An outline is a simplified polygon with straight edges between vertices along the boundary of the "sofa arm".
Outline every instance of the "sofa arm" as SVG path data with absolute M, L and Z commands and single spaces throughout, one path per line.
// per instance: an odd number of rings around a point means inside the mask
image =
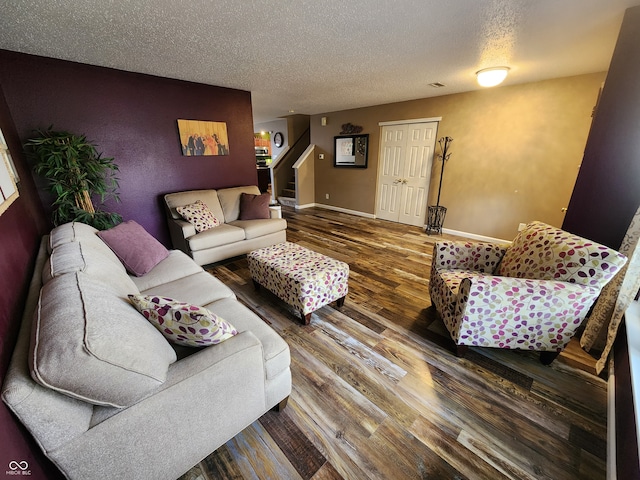
M 493 273 L 495 269 L 507 250 L 509 244 L 496 244 L 480 242 L 450 241 L 439 241 L 434 244 L 432 263 L 432 268 L 443 269 L 470 270 L 485 273 Z
M 261 375 L 264 376 L 264 370 L 262 348 L 262 343 L 252 331 L 243 331 L 221 343 L 200 349 L 170 365 L 166 380 L 161 389 L 166 389 L 178 384 L 195 373 L 212 368 L 217 364 L 228 361 L 232 356 L 237 356 L 234 368 L 251 368 L 251 353 L 260 353 L 254 366 L 259 366 L 261 370 Z M 237 378 L 238 385 L 246 382 L 241 378 Z
M 187 243 L 188 238 L 196 234 L 195 226 L 189 222 L 182 219 L 175 219 L 171 217 L 167 218 L 170 235 L 172 242 L 174 248 L 182 251 L 190 255 L 190 250 Z
M 219 344 L 204 348 L 170 366 L 167 381 L 156 393 L 102 421 L 55 452 L 55 459 L 69 478 L 86 478 L 97 479 L 130 478 L 142 479 L 177 478 L 209 454 L 252 423 L 266 411 L 265 388 L 265 374 L 261 342 L 251 331 L 245 331 Z
M 561 351 L 570 340 L 583 321 L 599 293 L 597 288 L 559 281 L 547 280 L 525 279 L 478 274 L 473 274 L 462 280 L 456 300 L 455 313 L 459 322 L 454 338 L 457 344 L 550 351 Z

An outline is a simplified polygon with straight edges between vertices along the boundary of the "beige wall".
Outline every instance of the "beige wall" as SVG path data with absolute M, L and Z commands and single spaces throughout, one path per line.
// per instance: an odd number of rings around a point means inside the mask
M 293 146 L 298 140 L 309 128 L 310 117 L 308 115 L 296 114 L 292 115 L 286 116 L 288 129 L 289 146 Z
M 375 214 L 376 185 L 379 149 L 380 122 L 421 118 L 442 117 L 437 136 L 453 136 L 450 160 L 446 164 L 440 203 L 448 208 L 444 228 L 496 238 L 511 239 L 516 235 L 518 223 L 539 220 L 561 227 L 563 220 L 562 208 L 567 206 L 576 179 L 591 121 L 591 113 L 606 73 L 584 75 L 371 107 L 311 116 L 311 143 L 316 145 L 315 184 L 316 202 L 368 214 Z M 333 168 L 333 137 L 339 133 L 344 122 L 363 126 L 363 133 L 369 133 L 369 169 Z M 435 203 L 442 162 L 434 158 L 429 204 Z M 327 116 L 327 127 L 320 126 L 321 116 Z M 318 160 L 318 153 L 325 153 L 325 160 Z
M 298 206 L 304 206 L 312 204 L 315 202 L 315 162 L 316 154 L 311 150 L 307 159 L 296 171 L 297 198 L 296 199 Z

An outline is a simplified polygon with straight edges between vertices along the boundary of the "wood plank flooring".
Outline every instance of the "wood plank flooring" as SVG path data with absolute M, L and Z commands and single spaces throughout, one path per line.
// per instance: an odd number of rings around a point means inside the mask
M 549 366 L 543 366 L 534 352 L 471 348 L 464 360 L 456 357 L 446 329 L 430 306 L 428 283 L 432 245 L 440 236 L 427 236 L 420 228 L 363 218 L 316 208 L 298 211 L 282 208 L 289 225 L 287 239 L 350 264 L 349 293 L 344 307 L 326 306 L 314 313 L 308 326 L 302 325 L 295 312 L 265 289 L 255 292 L 243 257 L 207 268 L 234 290 L 239 299 L 281 334 L 291 347 L 293 390 L 285 411 L 268 413 L 182 476 L 180 480 L 249 479 L 576 479 L 606 479 L 606 381 L 583 370 L 595 362 L 575 345 Z

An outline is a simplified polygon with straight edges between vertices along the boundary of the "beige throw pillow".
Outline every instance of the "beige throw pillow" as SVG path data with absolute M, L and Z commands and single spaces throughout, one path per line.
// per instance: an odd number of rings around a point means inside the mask
M 215 217 L 206 204 L 204 204 L 201 200 L 197 200 L 195 203 L 184 206 L 177 207 L 176 210 L 185 220 L 193 224 L 197 232 L 202 232 L 220 225 L 220 221 Z

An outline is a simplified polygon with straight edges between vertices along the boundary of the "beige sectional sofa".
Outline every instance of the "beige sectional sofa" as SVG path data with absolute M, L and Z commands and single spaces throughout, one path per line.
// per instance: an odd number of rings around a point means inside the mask
M 57 227 L 42 241 L 19 336 L 2 391 L 2 398 L 35 439 L 44 452 L 68 478 L 87 480 L 123 478 L 148 479 L 175 479 L 275 406 L 283 407 L 291 391 L 290 356 L 287 343 L 261 319 L 237 301 L 233 292 L 182 252 L 173 250 L 144 276 L 130 276 L 119 259 L 90 226 L 74 222 Z M 170 297 L 205 307 L 233 325 L 238 333 L 219 344 L 203 348 L 175 347 L 130 304 L 127 295 L 138 293 Z
M 169 228 L 173 246 L 191 256 L 198 265 L 205 265 L 247 253 L 256 249 L 285 242 L 287 223 L 283 218 L 275 218 L 275 211 L 269 219 L 240 220 L 240 200 L 243 193 L 254 195 L 261 194 L 257 186 L 244 186 L 216 190 L 212 189 L 188 191 L 166 194 L 164 198 Z M 202 232 L 197 232 L 194 225 L 183 219 L 175 208 L 195 203 L 198 199 L 206 204 L 222 225 Z

